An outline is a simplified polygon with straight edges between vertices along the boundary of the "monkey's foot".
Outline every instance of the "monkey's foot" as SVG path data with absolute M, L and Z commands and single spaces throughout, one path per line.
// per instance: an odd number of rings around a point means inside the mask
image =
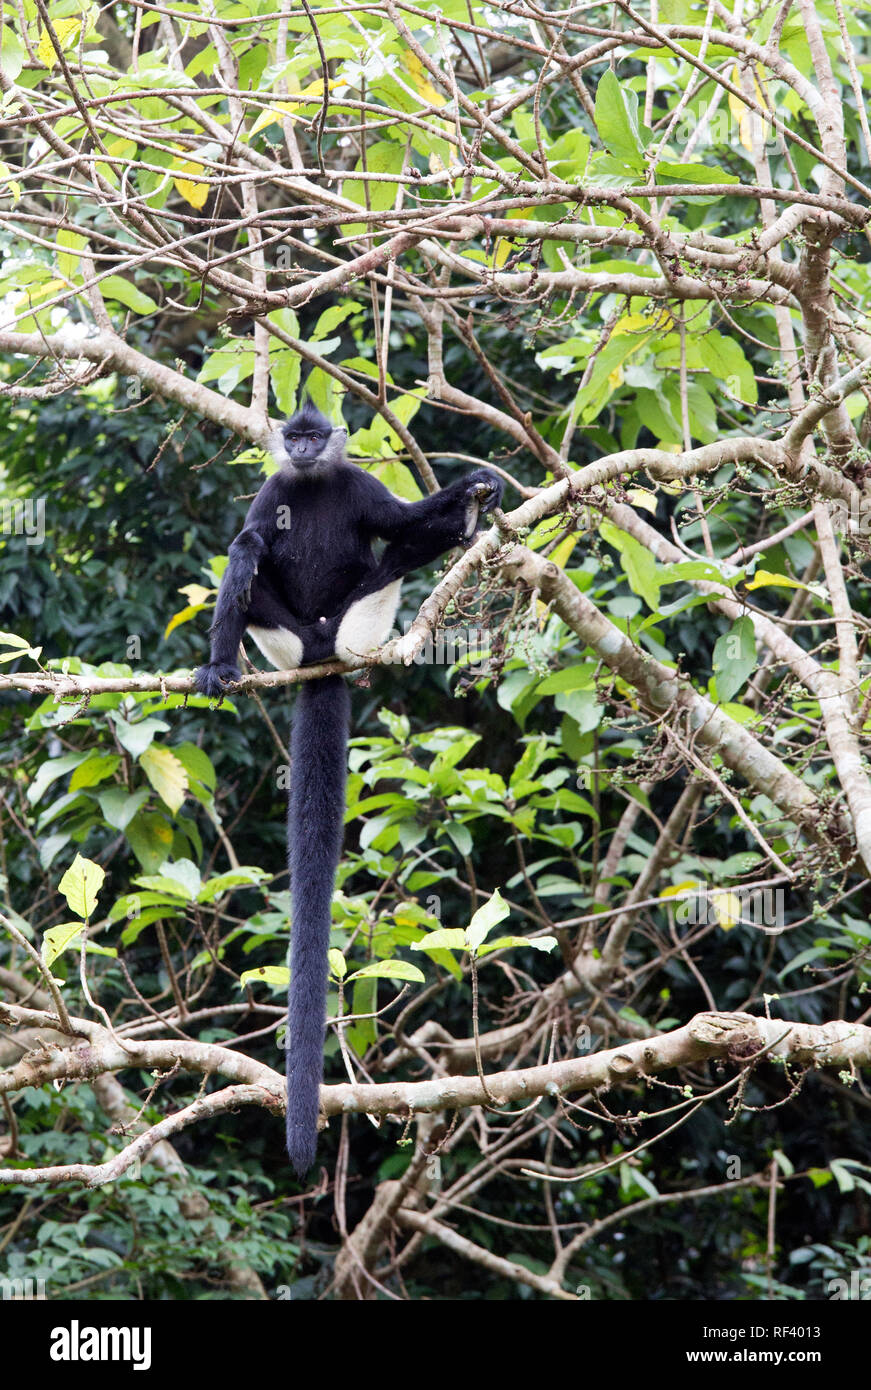
M 480 522 L 480 518 L 493 509 L 501 500 L 504 484 L 501 478 L 480 468 L 471 475 L 466 493 L 465 538 L 470 541 Z
M 227 694 L 227 686 L 238 682 L 241 678 L 240 670 L 234 665 L 222 663 L 210 663 L 197 668 L 194 674 L 194 678 L 197 690 L 202 694 L 214 699 L 220 699 Z

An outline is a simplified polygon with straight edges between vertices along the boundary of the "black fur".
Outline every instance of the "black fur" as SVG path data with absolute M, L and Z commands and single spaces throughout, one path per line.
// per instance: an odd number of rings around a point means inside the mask
M 350 709 L 349 689 L 340 675 L 302 684 L 295 708 L 291 747 L 291 784 L 288 805 L 288 851 L 293 907 L 291 978 L 288 1000 L 289 1021 L 286 1048 L 287 1105 L 286 1120 L 287 1151 L 296 1173 L 304 1175 L 315 1159 L 320 1082 L 322 1077 L 332 892 L 335 869 L 341 851 Z M 306 758 L 313 748 L 318 756 Z
M 439 492 L 414 503 L 402 503 L 377 480 L 344 459 L 345 430 L 337 430 L 308 402 L 283 428 L 274 451 L 283 467 L 261 487 L 231 548 L 212 623 L 210 662 L 196 671 L 197 689 L 219 699 L 238 678 L 237 651 L 245 628 L 287 629 L 301 641 L 303 665 L 332 658 L 340 623 L 352 605 L 471 538 L 479 518 L 501 501 L 502 481 L 482 468 Z M 322 1062 L 331 897 L 341 842 L 349 710 L 349 694 L 341 676 L 305 683 L 298 697 L 293 727 L 288 846 L 292 901 L 292 972 L 289 998 L 287 1142 L 289 1157 L 301 1177 L 314 1160 Z M 379 560 L 372 549 L 376 537 L 387 543 Z

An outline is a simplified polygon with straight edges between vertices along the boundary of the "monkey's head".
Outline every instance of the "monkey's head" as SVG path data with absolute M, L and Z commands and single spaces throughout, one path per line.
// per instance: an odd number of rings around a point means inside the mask
M 298 412 L 288 419 L 273 437 L 271 450 L 278 463 L 288 471 L 311 474 L 322 473 L 334 465 L 344 461 L 344 450 L 348 431 L 343 427 L 334 428 L 322 413 L 307 400 Z

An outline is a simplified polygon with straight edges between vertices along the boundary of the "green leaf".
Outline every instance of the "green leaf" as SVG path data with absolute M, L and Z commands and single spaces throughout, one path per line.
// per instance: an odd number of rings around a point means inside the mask
M 547 677 L 537 688 L 537 694 L 541 696 L 580 689 L 585 690 L 591 690 L 595 688 L 594 677 L 597 665 L 591 661 L 564 668 Z
M 58 248 L 57 259 L 59 274 L 70 281 L 80 274 L 80 254 L 87 244 L 87 239 L 83 236 L 61 227 L 57 233 L 56 244 Z
M 344 979 L 347 973 L 347 965 L 343 953 L 337 949 L 330 949 L 328 952 L 328 963 L 331 973 L 338 979 Z
M 185 768 L 191 779 L 200 781 L 209 790 L 214 791 L 216 784 L 216 774 L 214 766 L 208 755 L 194 743 L 186 742 L 174 746 L 172 751 Z
M 499 949 L 511 948 L 528 947 L 544 952 L 550 952 L 559 944 L 554 936 L 546 936 L 535 938 L 528 938 L 520 936 L 505 936 L 484 944 L 476 953 L 480 958 Z
M 729 632 L 719 636 L 714 648 L 713 662 L 718 700 L 722 702 L 729 702 L 744 685 L 756 667 L 757 662 L 754 626 L 751 617 L 742 617 L 735 622 Z
M 649 550 L 633 537 L 621 531 L 611 521 L 603 521 L 600 528 L 603 539 L 616 548 L 620 555 L 622 566 L 632 591 L 644 599 L 650 609 L 656 612 L 659 606 L 660 580 L 655 559 Z
M 856 1185 L 854 1177 L 846 1166 L 842 1161 L 834 1159 L 830 1161 L 829 1167 L 837 1183 L 840 1192 L 845 1193 L 853 1191 Z
M 473 838 L 471 832 L 466 825 L 455 822 L 447 822 L 444 827 L 445 832 L 460 854 L 465 857 L 471 853 L 473 846 Z
M 258 885 L 269 877 L 266 871 L 257 866 L 238 866 L 237 868 L 213 877 L 206 882 L 196 894 L 196 900 L 201 903 L 210 902 L 227 892 L 237 887 Z
M 599 727 L 604 716 L 604 708 L 597 700 L 595 690 L 574 690 L 564 692 L 557 695 L 554 702 L 557 710 L 568 715 L 576 721 L 581 734 L 588 733 Z
M 63 876 L 58 886 L 59 890 L 66 899 L 71 910 L 84 919 L 90 918 L 97 904 L 97 896 L 105 878 L 105 871 L 101 866 L 77 854 L 72 864 Z
M 27 52 L 20 38 L 9 25 L 3 25 L 0 31 L 0 67 L 5 75 L 11 82 L 15 82 L 23 68 L 27 58 Z
M 352 1011 L 356 1016 L 364 1015 L 347 1028 L 346 1036 L 349 1045 L 359 1057 L 363 1057 L 368 1047 L 377 1042 L 377 1031 L 376 1018 L 367 1015 L 374 1015 L 377 1008 L 377 980 L 370 977 L 364 977 L 356 980 L 353 985 Z
M 69 788 L 70 792 L 93 786 L 113 775 L 121 760 L 120 755 L 112 754 L 105 754 L 93 752 L 78 767 L 74 772 L 70 780 Z
M 494 926 L 509 915 L 511 909 L 502 897 L 497 887 L 490 899 L 480 908 L 474 914 L 466 930 L 466 939 L 471 950 L 476 952 Z
M 807 591 L 822 596 L 819 586 L 810 586 L 802 583 L 785 575 L 759 568 L 754 574 L 752 578 L 746 582 L 746 589 L 751 590 L 768 587 L 780 587 Z
M 655 167 L 656 180 L 660 183 L 691 183 L 705 185 L 733 184 L 741 182 L 739 177 L 725 170 L 698 164 L 685 164 L 658 163 Z
M 406 980 L 421 983 L 425 982 L 425 977 L 419 968 L 403 960 L 394 959 L 374 962 L 354 972 L 348 977 L 349 981 L 367 978 L 382 978 Z
M 361 306 L 349 301 L 344 303 L 332 305 L 321 314 L 309 340 L 313 344 L 327 337 L 351 315 L 359 315 L 362 311 Z
M 442 928 L 427 934 L 425 938 L 418 942 L 411 943 L 411 950 L 423 950 L 427 951 L 435 949 L 464 950 L 468 949 L 465 930 L 459 928 Z
M 156 311 L 159 307 L 156 301 L 142 291 L 131 282 L 119 276 L 111 275 L 101 281 L 99 286 L 104 298 L 119 302 L 128 308 L 139 314 L 148 314 Z
M 439 772 L 455 767 L 458 763 L 464 759 L 471 750 L 480 741 L 481 735 L 464 731 L 457 731 L 457 735 L 452 745 L 437 755 L 432 764 L 431 771 L 432 775 L 437 776 Z
M 702 363 L 714 377 L 725 383 L 728 391 L 742 400 L 755 404 L 758 398 L 758 391 L 753 369 L 740 344 L 735 338 L 725 336 L 715 329 L 711 329 L 698 339 L 698 347 Z
M 380 461 L 368 470 L 395 495 L 407 501 L 417 501 L 421 499 L 421 491 L 410 469 L 398 460 L 391 458 Z M 367 449 L 367 453 L 376 451 Z
M 140 811 L 133 818 L 126 830 L 126 836 L 132 850 L 145 872 L 156 872 L 165 860 L 172 846 L 173 830 L 162 813 Z
M 295 410 L 301 371 L 301 359 L 296 352 L 287 349 L 270 356 L 270 384 L 279 410 L 286 415 L 290 415 Z
M 52 782 L 85 761 L 90 755 L 86 752 L 73 752 L 46 761 L 39 766 L 35 775 L 27 788 L 26 796 L 31 805 L 36 806 L 45 791 Z
M 374 211 L 384 211 L 393 207 L 396 197 L 396 184 L 387 181 L 373 183 L 350 179 L 342 184 L 342 197 L 363 207 L 368 207 Z M 369 145 L 366 151 L 366 172 L 401 174 L 404 161 L 404 145 L 396 141 L 386 140 Z M 343 225 L 342 234 L 346 236 L 356 235 L 366 230 L 366 223 L 349 223 Z M 362 161 L 358 161 L 356 167 L 359 172 L 362 168 Z
M 637 93 L 620 83 L 615 73 L 608 67 L 597 86 L 595 105 L 595 123 L 601 139 L 611 153 L 639 172 L 644 168 L 644 152 L 650 132 L 639 126 Z
M 137 884 L 157 892 L 167 892 L 191 901 L 196 901 L 201 888 L 201 878 L 198 868 L 192 861 L 183 858 L 174 862 L 167 860 L 160 867 L 157 875 L 145 875 L 136 879 Z
M 124 787 L 112 787 L 99 792 L 97 797 L 103 816 L 107 823 L 117 830 L 125 831 L 128 825 L 144 803 L 148 801 L 150 794 L 147 788 L 143 788 L 130 795 Z
M 131 756 L 138 759 L 151 744 L 158 733 L 168 731 L 170 726 L 166 721 L 155 717 L 146 718 L 134 723 L 129 722 L 116 712 L 112 715 L 118 740 Z

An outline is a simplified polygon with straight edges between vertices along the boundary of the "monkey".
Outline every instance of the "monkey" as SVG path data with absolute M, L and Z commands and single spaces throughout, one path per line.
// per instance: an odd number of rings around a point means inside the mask
M 210 629 L 210 658 L 194 672 L 199 692 L 219 700 L 241 676 L 237 664 L 239 642 L 246 631 L 272 666 L 281 670 L 369 654 L 386 640 L 394 623 L 403 575 L 427 564 L 455 546 L 470 543 L 485 516 L 502 501 L 503 480 L 483 467 L 418 502 L 401 501 L 371 474 L 346 459 L 347 429 L 333 426 L 309 400 L 275 434 L 270 447 L 279 468 L 260 488 L 230 549 Z M 301 683 L 293 716 L 287 830 L 291 901 L 291 974 L 288 998 L 286 1142 L 289 1159 L 301 1180 L 315 1160 L 322 1075 L 332 894 L 342 841 L 351 699 L 344 677 L 334 674 Z M 386 542 L 379 559 L 372 548 L 375 540 Z

